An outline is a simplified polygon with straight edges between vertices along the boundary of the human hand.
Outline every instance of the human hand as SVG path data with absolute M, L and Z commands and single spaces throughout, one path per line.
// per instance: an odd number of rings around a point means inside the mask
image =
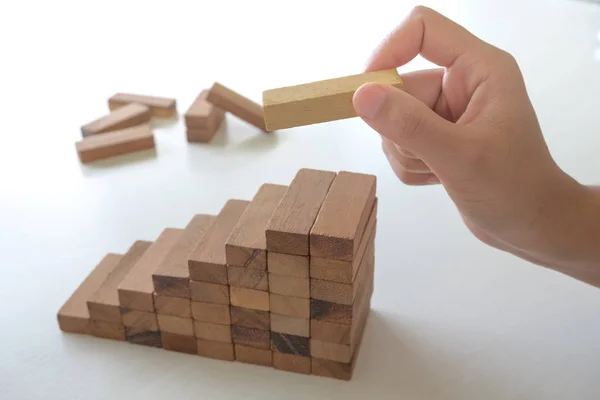
M 398 178 L 408 185 L 442 184 L 457 207 L 467 227 L 483 242 L 538 264 L 561 270 L 596 268 L 598 284 L 600 281 L 600 196 L 571 178 L 559 168 L 549 153 L 517 63 L 511 55 L 482 41 L 457 24 L 428 8 L 417 7 L 403 23 L 382 42 L 367 67 L 368 71 L 396 68 L 405 64 L 419 54 L 442 68 L 403 74 L 404 90 L 373 83 L 365 84 L 356 91 L 353 101 L 357 114 L 382 136 L 384 152 Z

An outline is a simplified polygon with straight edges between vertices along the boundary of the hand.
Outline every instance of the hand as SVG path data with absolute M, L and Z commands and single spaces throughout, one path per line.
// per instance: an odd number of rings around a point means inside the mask
M 417 7 L 408 17 L 375 51 L 367 71 L 395 68 L 404 65 L 419 54 L 442 68 L 403 74 L 404 90 L 373 83 L 365 84 L 356 91 L 353 101 L 357 114 L 382 136 L 384 152 L 399 179 L 409 185 L 442 184 L 457 207 L 468 228 L 483 242 L 538 264 L 558 269 L 571 275 L 577 270 L 584 274 L 596 274 L 583 280 L 595 280 L 600 286 L 600 194 L 578 183 L 559 168 L 549 153 L 517 63 L 511 55 L 482 41 L 460 26 L 428 8 Z

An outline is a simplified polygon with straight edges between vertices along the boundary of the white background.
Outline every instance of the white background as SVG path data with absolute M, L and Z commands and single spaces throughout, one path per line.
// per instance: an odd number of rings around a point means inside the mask
M 0 4 L 0 279 L 0 399 L 164 399 L 187 398 L 214 399 L 365 399 L 600 399 L 600 290 L 486 247 L 469 234 L 441 187 L 406 187 L 395 178 L 383 155 L 377 135 L 357 119 L 293 129 L 267 135 L 228 115 L 226 129 L 209 145 L 192 145 L 185 142 L 183 121 L 156 125 L 157 150 L 83 167 L 78 161 L 73 143 L 80 138 L 80 126 L 106 113 L 106 99 L 118 90 L 176 97 L 182 114 L 200 91 L 216 80 L 258 101 L 265 89 L 361 72 L 373 47 L 416 5 L 411 1 L 289 1 L 100 1 L 7 1 Z M 217 213 L 228 198 L 250 199 L 263 182 L 287 184 L 301 167 L 371 173 L 378 175 L 379 217 L 373 309 L 353 382 L 345 382 L 288 373 L 239 363 L 227 363 L 150 348 L 60 333 L 56 319 L 57 310 L 106 252 L 123 252 L 137 239 L 154 240 L 164 227 L 184 227 L 194 213 Z M 553 155 L 567 172 L 584 183 L 600 184 L 600 6 L 565 0 L 441 0 L 426 2 L 486 40 L 513 53 L 519 61 Z M 424 67 L 419 61 L 406 69 Z

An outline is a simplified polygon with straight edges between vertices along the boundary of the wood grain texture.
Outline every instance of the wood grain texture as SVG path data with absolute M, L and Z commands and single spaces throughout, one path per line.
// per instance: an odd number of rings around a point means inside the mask
M 227 270 L 228 282 L 230 286 L 252 289 L 263 291 L 268 291 L 268 276 L 267 271 L 253 268 L 238 267 L 232 266 L 227 266 Z
M 87 302 L 88 311 L 91 319 L 110 322 L 122 323 L 117 288 L 133 267 L 152 243 L 148 241 L 136 241 L 123 256 L 120 261 L 110 273 L 104 281 Z
M 91 334 L 90 325 L 90 317 L 87 305 L 87 302 L 121 261 L 122 255 L 110 253 L 103 257 L 90 273 L 80 284 L 62 306 L 58 312 L 57 317 L 59 327 L 62 331 L 83 334 Z
M 246 308 L 264 311 L 269 311 L 269 292 L 254 290 L 252 289 L 232 287 L 230 288 L 230 293 L 231 305 Z
M 130 309 L 121 307 L 120 309 L 122 317 L 123 323 L 126 328 L 136 328 L 139 330 L 148 330 L 157 331 L 159 330 L 158 326 L 157 317 L 155 313 L 149 312 Z
M 247 346 L 256 348 L 269 349 L 270 347 L 270 331 L 266 330 L 250 328 L 236 325 L 232 325 L 231 328 L 232 335 L 232 339 L 233 343 L 237 344 L 241 344 Z
M 217 82 L 215 82 L 211 88 L 207 96 L 207 100 L 216 106 L 255 126 L 265 132 L 266 132 L 263 109 L 261 105 L 249 99 Z
M 344 261 L 336 260 L 320 257 L 310 256 L 310 276 L 313 278 L 342 283 L 349 284 L 353 283 L 356 277 L 363 256 L 368 244 L 375 240 L 377 223 L 377 206 L 378 202 L 377 197 L 371 211 L 364 234 L 362 236 L 355 259 L 352 261 Z
M 268 223 L 276 208 L 287 190 L 287 186 L 271 184 L 263 184 L 259 189 L 239 219 L 226 242 L 226 260 L 228 265 L 247 268 L 263 270 L 267 270 L 267 259 L 265 231 Z
M 263 91 L 263 103 L 266 126 L 269 131 L 356 117 L 356 113 L 352 101 L 353 94 L 363 83 L 374 82 L 391 85 L 399 88 L 403 87 L 401 78 L 395 69 L 391 69 L 364 73 L 320 81 Z
M 124 325 L 120 321 L 119 323 L 94 320 L 89 320 L 89 326 L 90 334 L 96 337 L 113 340 L 122 341 L 126 341 L 126 334 Z
M 188 258 L 188 263 L 191 280 L 228 285 L 226 262 L 225 245 L 234 227 L 250 202 L 243 200 L 237 200 L 233 199 L 227 201 L 206 233 L 200 240 Z
M 216 359 L 227 361 L 234 361 L 235 358 L 234 353 L 234 345 L 231 343 L 227 343 L 211 341 L 210 340 L 196 339 L 197 347 L 197 354 L 201 356 Z
M 308 357 L 304 357 L 291 354 L 287 354 L 278 352 L 273 352 L 272 356 L 273 358 L 273 367 L 277 369 L 297 373 L 310 374 L 311 370 L 311 359 Z
M 162 332 L 167 332 L 180 335 L 187 336 L 194 336 L 194 331 L 193 320 L 190 318 L 183 318 L 174 316 L 162 315 L 158 314 L 157 318 L 159 330 Z
M 154 301 L 155 309 L 157 314 L 166 315 L 176 316 L 184 318 L 191 318 L 192 314 L 190 300 L 189 298 L 185 298 L 161 295 L 154 293 Z
M 271 332 L 271 349 L 274 351 L 287 354 L 292 354 L 305 357 L 310 357 L 310 338 L 299 336 L 275 332 Z
M 310 255 L 314 256 L 345 261 L 352 261 L 355 257 L 371 211 L 375 201 L 377 177 L 371 175 L 342 171 L 337 174 L 330 188 L 312 227 L 310 235 Z
M 272 252 L 268 252 L 267 258 L 268 272 L 273 274 L 301 278 L 309 278 L 309 256 L 294 255 Z
M 301 318 L 289 316 L 280 315 L 271 313 L 271 331 L 276 332 L 299 336 L 306 337 L 310 337 L 310 320 L 306 318 Z
M 116 110 L 81 127 L 82 136 L 87 137 L 93 135 L 132 127 L 149 122 L 151 115 L 150 108 L 141 104 L 136 103 L 132 103 Z
M 270 303 L 270 311 L 277 314 L 310 319 L 310 299 L 287 296 L 283 296 L 271 293 L 269 297 Z
M 75 143 L 76 149 L 80 162 L 85 164 L 104 159 L 155 148 L 155 141 L 153 132 L 148 124 L 140 125 L 121 129 L 102 134 L 85 137 Z
M 202 282 L 190 281 L 189 284 L 190 288 L 191 300 L 201 302 L 217 304 L 229 305 L 230 303 L 229 286 L 217 284 Z
M 309 169 L 300 169 L 292 181 L 282 199 L 273 214 L 267 226 L 266 235 L 267 250 L 280 253 L 309 256 L 309 237 L 310 231 L 329 189 L 336 175 L 334 172 Z
M 140 330 L 134 327 L 128 328 L 126 326 L 126 333 L 127 341 L 134 344 L 142 345 L 151 347 L 162 348 L 161 333 L 158 331 L 148 331 Z
M 166 332 L 162 330 L 161 334 L 161 338 L 162 348 L 166 350 L 184 353 L 189 354 L 197 354 L 197 344 L 196 339 L 193 335 L 189 336 Z
M 133 103 L 142 104 L 150 109 L 150 112 L 153 117 L 168 118 L 175 116 L 177 113 L 177 104 L 176 99 L 172 98 L 126 93 L 117 93 L 108 99 L 108 105 L 110 110 L 113 111 L 126 105 Z
M 269 274 L 269 291 L 272 293 L 284 296 L 289 296 L 310 299 L 310 280 L 306 278 L 298 278 L 294 277 Z
M 204 214 L 196 214 L 186 226 L 183 232 L 173 247 L 165 257 L 159 264 L 155 270 L 152 277 L 155 291 L 157 294 L 184 298 L 190 298 L 188 257 L 199 242 L 215 221 L 216 216 Z
M 148 248 L 141 257 L 134 265 L 118 287 L 118 295 L 120 307 L 123 308 L 134 309 L 149 312 L 155 312 L 154 300 L 153 297 L 154 289 L 152 277 L 154 272 L 162 259 L 167 255 L 181 235 L 184 230 L 171 228 L 165 228 L 158 237 Z
M 233 306 L 232 306 L 230 311 L 231 317 L 231 324 L 239 326 L 263 330 L 270 330 L 270 313 L 267 311 L 263 311 Z
M 193 301 L 191 302 L 192 312 L 192 319 L 199 321 L 227 325 L 231 325 L 230 309 L 229 305 L 215 304 Z
M 272 366 L 272 352 L 269 350 L 250 347 L 238 344 L 235 344 L 235 357 L 236 361 L 258 365 L 265 366 Z
M 194 331 L 196 338 L 201 339 L 212 341 L 227 343 L 232 343 L 232 337 L 231 326 L 227 325 L 217 324 L 198 321 L 194 320 L 193 322 L 194 326 Z

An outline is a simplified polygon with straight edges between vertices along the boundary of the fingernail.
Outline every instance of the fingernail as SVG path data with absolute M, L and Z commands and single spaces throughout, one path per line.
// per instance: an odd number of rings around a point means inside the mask
M 354 103 L 356 111 L 361 118 L 370 119 L 376 119 L 386 99 L 387 92 L 377 84 L 365 84 L 356 91 L 354 97 Z

